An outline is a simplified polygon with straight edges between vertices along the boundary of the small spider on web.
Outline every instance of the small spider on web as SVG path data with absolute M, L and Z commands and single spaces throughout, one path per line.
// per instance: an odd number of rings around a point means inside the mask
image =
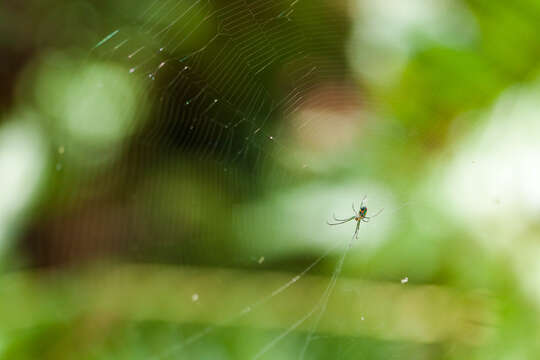
M 359 227 L 361 222 L 367 222 L 372 218 L 379 215 L 384 209 L 379 210 L 375 215 L 368 217 L 366 203 L 367 195 L 363 197 L 360 208 L 357 212 L 353 204 L 354 216 L 344 219 L 339 219 L 334 216 L 335 223 L 326 222 L 330 225 L 339 225 L 353 220 L 357 221 L 356 229 L 352 238 L 341 254 L 333 271 L 329 281 L 320 297 L 313 307 L 306 313 L 267 343 L 251 358 L 254 360 L 259 360 L 273 348 L 282 340 L 311 318 L 315 316 L 313 323 L 308 329 L 306 337 L 300 353 L 299 360 L 303 360 L 307 353 L 310 344 L 316 339 L 315 334 L 324 315 L 331 295 L 341 273 L 348 250 L 352 247 L 353 240 L 358 238 Z M 179 343 L 149 358 L 153 360 L 162 360 L 170 358 L 176 353 L 186 346 L 200 340 L 220 327 L 229 325 L 260 308 L 272 299 L 285 291 L 299 281 L 311 270 L 331 253 L 338 248 L 343 246 L 343 242 L 339 242 L 325 252 L 301 272 L 293 276 L 285 283 L 281 285 L 269 293 L 262 296 L 257 300 L 245 306 L 233 315 L 217 324 L 210 325 L 190 336 L 189 336 Z M 265 260 L 261 256 L 259 263 Z
M 365 203 L 367 196 L 364 196 L 360 205 L 359 211 L 356 211 L 353 202 L 352 207 L 354 215 L 346 219 L 342 219 L 336 218 L 335 214 L 333 214 L 333 219 L 337 222 L 333 223 L 327 222 L 328 225 L 340 225 L 353 220 L 357 221 L 356 229 L 353 235 L 353 239 L 358 239 L 358 235 L 359 229 L 361 222 L 369 222 L 370 219 L 379 215 L 384 209 L 379 210 L 376 214 L 370 217 L 367 216 L 367 208 L 365 205 Z

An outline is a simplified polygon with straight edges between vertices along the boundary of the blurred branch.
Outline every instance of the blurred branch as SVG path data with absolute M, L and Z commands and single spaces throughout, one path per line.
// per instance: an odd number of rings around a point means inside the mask
M 281 293 L 271 297 L 272 292 L 289 281 L 292 275 L 268 272 L 250 272 L 222 269 L 169 267 L 154 265 L 126 265 L 121 267 L 93 269 L 78 273 L 22 273 L 0 277 L 0 329 L 9 331 L 57 321 L 71 321 L 81 317 L 102 319 L 106 318 L 141 321 L 157 320 L 175 323 L 192 323 L 278 329 L 286 329 L 313 309 L 323 294 L 329 279 L 321 276 L 303 277 Z M 357 280 L 339 279 L 318 328 L 318 332 L 334 335 L 367 336 L 390 340 L 403 340 L 424 343 L 451 341 L 473 344 L 482 343 L 493 321 L 492 303 L 487 296 L 459 293 L 443 287 L 371 282 Z M 244 316 L 237 316 L 248 306 L 262 299 L 267 299 Z M 307 331 L 313 319 L 309 319 L 297 329 Z

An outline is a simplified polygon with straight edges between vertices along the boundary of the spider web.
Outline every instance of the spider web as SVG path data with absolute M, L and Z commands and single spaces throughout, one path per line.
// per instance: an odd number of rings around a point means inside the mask
M 343 44 L 346 30 L 336 24 L 334 33 L 320 33 L 316 24 L 321 21 L 335 21 L 324 2 L 308 6 L 302 1 L 236 1 L 232 2 L 157 0 L 144 10 L 135 24 L 115 30 L 98 42 L 92 51 L 102 58 L 120 61 L 131 75 L 147 83 L 149 97 L 154 100 L 150 106 L 152 117 L 134 136 L 135 149 L 131 152 L 136 162 L 155 163 L 157 168 L 165 165 L 164 158 L 169 158 L 172 152 L 186 152 L 189 158 L 200 164 L 219 164 L 203 171 L 222 171 L 215 177 L 241 188 L 240 195 L 259 192 L 263 182 L 265 189 L 294 187 L 302 170 L 311 168 L 310 159 L 298 156 L 283 137 L 284 131 L 277 119 L 292 118 L 305 106 L 308 98 L 311 104 L 327 102 L 324 95 L 312 95 L 320 83 L 344 81 L 346 64 Z M 332 246 L 323 245 L 323 253 L 284 283 L 215 325 L 208 326 L 178 339 L 178 344 L 155 352 L 150 359 L 176 358 L 185 347 L 200 341 L 216 330 L 233 324 L 265 305 L 295 284 L 332 254 L 337 254 L 338 258 L 326 286 L 313 306 L 281 332 L 276 334 L 253 354 L 252 359 L 263 358 L 285 338 L 311 319 L 301 347 L 300 360 L 305 358 L 342 270 L 347 255 L 353 243 L 345 238 Z M 204 250 L 212 248 L 212 241 L 204 237 L 196 239 Z M 309 129 L 309 120 L 296 125 L 296 129 Z M 403 207 L 386 209 L 387 216 L 396 212 Z M 203 203 L 202 214 L 210 213 Z M 171 216 L 171 232 L 176 229 Z

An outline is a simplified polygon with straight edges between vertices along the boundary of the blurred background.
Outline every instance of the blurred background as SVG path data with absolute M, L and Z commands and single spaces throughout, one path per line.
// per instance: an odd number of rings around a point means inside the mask
M 536 359 L 540 357 L 540 80 L 540 1 L 434 1 L 177 0 L 128 1 L 6 0 L 0 8 L 0 359 Z M 367 195 L 368 216 L 384 211 L 360 227 L 359 239 L 351 242 L 356 223 L 328 227 L 327 220 L 352 216 L 351 203 L 357 208 Z

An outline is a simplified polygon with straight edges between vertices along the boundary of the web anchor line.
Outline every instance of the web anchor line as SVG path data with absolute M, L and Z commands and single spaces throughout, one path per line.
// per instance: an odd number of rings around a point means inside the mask
M 297 282 L 332 252 L 343 244 L 339 243 L 329 249 L 319 257 L 301 272 L 297 274 L 284 284 L 277 288 L 269 294 L 263 297 L 257 301 L 245 307 L 235 315 L 215 325 L 208 326 L 194 335 L 188 337 L 181 343 L 160 354 L 150 357 L 151 360 L 165 359 L 186 346 L 193 343 L 216 330 L 217 328 L 225 326 L 234 322 L 240 319 L 266 303 L 271 299 L 283 292 L 292 285 Z M 315 312 L 318 307 L 317 305 L 309 314 L 311 314 L 296 326 L 298 326 Z
M 280 341 L 302 324 L 320 309 L 319 314 L 316 319 L 314 326 L 311 328 L 301 353 L 300 359 L 302 360 L 307 349 L 322 317 L 325 313 L 329 298 L 334 288 L 338 278 L 341 273 L 344 261 L 348 252 L 352 246 L 353 237 L 349 242 L 348 245 L 343 252 L 333 273 L 328 285 L 316 305 L 304 316 L 297 321 L 260 350 L 252 360 L 257 360 L 266 353 Z

